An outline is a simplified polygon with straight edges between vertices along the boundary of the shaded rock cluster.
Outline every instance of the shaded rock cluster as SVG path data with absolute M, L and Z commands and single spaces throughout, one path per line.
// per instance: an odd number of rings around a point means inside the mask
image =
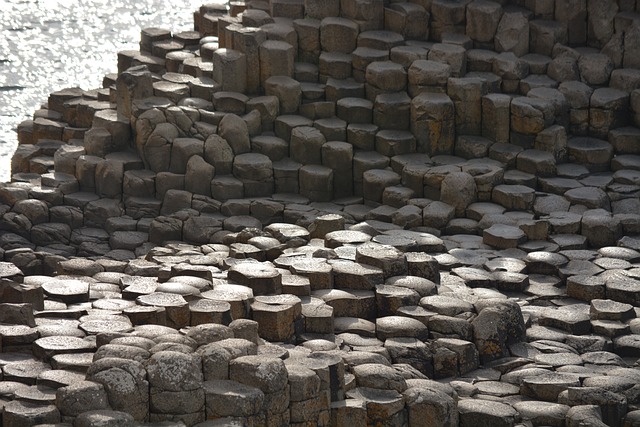
M 194 15 L 194 30 L 175 34 L 161 28 L 142 29 L 139 51 L 118 52 L 118 73 L 105 76 L 103 88 L 88 92 L 74 87 L 51 94 L 46 105 L 18 128 L 20 145 L 12 161 L 12 182 L 0 185 L 0 397 L 3 425 L 331 426 L 640 425 L 640 321 L 640 75 L 637 44 L 640 6 L 632 1 L 492 1 L 274 0 L 206 3 Z

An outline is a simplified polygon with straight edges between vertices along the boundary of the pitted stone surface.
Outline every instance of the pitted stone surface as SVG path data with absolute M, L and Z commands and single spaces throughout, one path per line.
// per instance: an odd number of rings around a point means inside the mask
M 388 390 L 389 389 L 401 392 L 405 391 L 407 387 L 405 380 L 396 370 L 391 367 L 375 364 L 362 364 L 354 367 L 354 373 L 358 387 L 365 387 Z
M 249 386 L 255 387 L 266 393 L 271 393 L 280 391 L 285 387 L 287 380 L 287 375 L 285 366 L 281 359 L 276 358 L 257 355 L 258 356 L 244 356 L 233 360 L 230 364 L 230 370 L 229 375 L 230 379 L 240 382 Z
M 451 296 L 439 295 L 423 297 L 420 301 L 420 305 L 428 310 L 433 311 L 440 314 L 454 316 L 462 313 L 474 311 L 472 304 L 461 300 Z
M 477 399 L 463 399 L 458 404 L 458 408 L 460 415 L 460 426 L 482 425 L 509 426 L 514 424 L 518 414 L 516 410 L 508 404 L 496 402 L 485 401 Z
M 228 273 L 228 278 L 238 284 L 252 288 L 255 295 L 280 293 L 282 284 L 281 274 L 274 268 L 268 264 L 260 263 L 246 262 L 237 264 L 230 269 Z
M 324 237 L 328 247 L 335 248 L 345 245 L 349 244 L 354 245 L 365 243 L 371 240 L 372 236 L 369 235 L 360 231 L 342 230 L 327 233 Z
M 74 280 L 52 280 L 43 284 L 42 287 L 45 292 L 53 298 L 63 300 L 61 301 L 70 303 L 77 302 L 86 302 L 89 298 L 89 284 L 86 282 Z
M 366 243 L 356 248 L 356 261 L 365 264 L 371 265 L 383 269 L 383 274 L 387 277 L 394 276 L 406 273 L 407 269 L 406 260 L 403 253 L 392 246 L 375 244 L 371 243 Z
M 84 340 L 76 337 L 53 336 L 38 339 L 34 343 L 34 352 L 40 357 L 45 360 L 48 360 L 57 354 L 78 353 L 83 353 L 95 349 L 95 345 L 89 341 Z
M 570 387 L 578 386 L 580 384 L 579 377 L 574 374 L 566 374 L 557 373 L 553 374 L 548 374 L 530 378 L 525 378 L 522 383 L 521 388 L 521 393 L 528 396 L 551 402 L 556 402 L 560 393 L 566 390 Z

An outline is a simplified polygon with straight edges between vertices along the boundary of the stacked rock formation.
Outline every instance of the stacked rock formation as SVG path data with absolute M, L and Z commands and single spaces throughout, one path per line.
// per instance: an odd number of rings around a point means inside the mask
M 633 1 L 439 0 L 405 2 L 374 0 L 272 0 L 204 4 L 194 15 L 194 31 L 178 33 L 152 27 L 141 31 L 140 51 L 118 52 L 118 74 L 105 76 L 103 88 L 87 92 L 74 87 L 51 94 L 46 105 L 18 128 L 20 144 L 12 162 L 12 182 L 0 186 L 0 363 L 3 426 L 50 424 L 75 425 L 323 426 L 640 425 L 640 320 L 640 54 L 640 5 Z

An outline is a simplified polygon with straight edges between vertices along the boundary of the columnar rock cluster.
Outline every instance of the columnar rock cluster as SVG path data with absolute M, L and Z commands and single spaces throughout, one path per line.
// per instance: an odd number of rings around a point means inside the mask
M 17 130 L 20 144 L 12 162 L 12 182 L 0 186 L 0 361 L 4 427 L 59 423 L 77 426 L 159 423 L 163 425 L 320 426 L 639 425 L 640 281 L 640 3 L 632 1 L 346 0 L 274 0 L 206 3 L 194 15 L 194 30 L 175 34 L 161 28 L 142 29 L 139 51 L 118 52 L 118 73 L 105 76 L 103 88 L 88 92 L 74 87 L 50 94 L 47 104 Z

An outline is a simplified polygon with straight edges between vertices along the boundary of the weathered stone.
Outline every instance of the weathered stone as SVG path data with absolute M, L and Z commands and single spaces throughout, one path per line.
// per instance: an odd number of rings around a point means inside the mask
M 404 379 L 396 370 L 391 367 L 377 364 L 363 364 L 354 367 L 354 373 L 358 387 L 366 387 L 387 390 L 395 390 L 403 393 L 406 389 L 406 383 Z
M 166 311 L 168 324 L 180 327 L 188 325 L 190 316 L 188 302 L 181 296 L 182 295 L 158 292 L 151 293 L 153 294 L 139 296 L 136 301 L 142 305 L 156 307 L 163 307 Z
M 299 171 L 299 176 L 300 194 L 314 201 L 323 202 L 327 202 L 331 200 L 333 195 L 334 181 L 334 175 L 332 169 L 318 165 L 308 165 L 300 168 Z
M 74 384 L 58 389 L 56 393 L 56 405 L 64 416 L 77 416 L 88 410 L 92 410 L 109 409 L 107 395 L 102 385 L 98 383 L 87 381 L 84 381 Z
M 458 408 L 460 420 L 460 426 L 486 425 L 503 426 L 509 426 L 514 424 L 518 413 L 514 408 L 507 404 L 498 402 L 494 402 L 477 399 L 465 399 L 458 402 Z
M 533 205 L 535 198 L 535 192 L 532 188 L 521 185 L 499 185 L 494 188 L 492 194 L 492 200 L 508 209 L 529 210 Z
M 403 398 L 398 392 L 391 390 L 380 390 L 363 387 L 359 387 L 348 392 L 347 395 L 352 398 L 364 401 L 367 408 L 366 414 L 367 418 L 367 425 L 397 420 L 397 424 L 402 424 L 406 415 L 403 410 Z
M 381 268 L 385 277 L 397 276 L 406 272 L 406 260 L 400 251 L 390 246 L 370 243 L 366 243 L 356 248 L 356 262 L 371 265 L 375 267 Z
M 143 66 L 139 66 L 128 69 L 119 74 L 116 84 L 117 92 L 118 116 L 125 120 L 129 120 L 132 114 L 132 102 L 136 99 L 143 99 L 153 95 L 152 76 L 147 68 Z
M 234 114 L 226 114 L 219 123 L 218 128 L 218 135 L 225 140 L 226 140 L 235 155 L 237 155 L 249 152 L 251 148 L 248 128 L 246 122 L 238 116 Z
M 410 426 L 419 425 L 423 423 L 446 426 L 453 426 L 458 424 L 458 418 L 457 403 L 452 397 L 437 389 L 418 385 L 414 386 L 408 384 L 409 388 L 403 393 L 407 404 L 408 416 L 408 421 Z
M 356 427 L 363 427 L 367 425 L 366 422 L 366 409 L 365 402 L 354 399 L 347 399 L 334 402 L 331 403 L 331 423 L 336 426 L 343 427 L 351 426 Z
M 499 3 L 488 1 L 476 1 L 471 3 L 467 6 L 466 13 L 466 34 L 472 39 L 484 43 L 492 42 L 503 12 L 502 8 Z
M 103 385 L 107 393 L 109 399 L 109 403 L 112 408 L 129 413 L 137 420 L 141 420 L 146 419 L 148 412 L 148 400 L 149 386 L 146 380 L 146 372 L 141 363 L 122 359 L 106 358 L 98 361 L 92 365 L 88 373 L 90 379 Z
M 441 62 L 447 64 L 451 67 L 451 77 L 460 77 L 464 76 L 467 67 L 466 64 L 466 52 L 464 47 L 448 43 L 436 43 L 429 49 L 428 58 L 431 61 Z
M 296 113 L 302 97 L 302 90 L 299 82 L 288 76 L 274 75 L 265 80 L 263 84 L 265 88 L 265 92 L 267 96 L 276 96 L 279 101 L 279 111 L 283 114 L 289 114 Z
M 529 24 L 528 19 L 525 13 L 520 11 L 510 11 L 503 14 L 497 27 L 494 40 L 495 42 L 495 50 L 499 52 L 512 52 L 519 57 L 528 53 L 529 43 Z
M 495 224 L 483 231 L 483 242 L 491 246 L 503 249 L 511 248 L 515 248 L 517 247 L 526 240 L 526 234 L 519 228 L 507 225 Z
M 418 151 L 432 155 L 443 154 L 449 154 L 453 153 L 455 128 L 454 107 L 453 101 L 446 94 L 423 93 L 412 99 L 411 106 L 411 130 L 416 138 Z
M 462 216 L 469 205 L 476 201 L 477 186 L 475 181 L 471 175 L 465 172 L 461 172 L 457 173 L 451 173 L 446 175 L 441 184 L 441 201 L 454 207 L 456 216 Z
M 30 402 L 26 401 L 14 400 L 5 404 L 3 414 L 3 422 L 9 423 L 16 426 L 29 426 L 38 423 L 50 423 L 54 424 L 61 421 L 61 413 L 55 405 Z
M 294 70 L 294 59 L 295 53 L 293 45 L 286 41 L 278 40 L 267 40 L 261 44 L 259 49 L 260 65 L 260 78 L 263 85 L 269 77 L 278 76 L 292 77 Z
M 282 391 L 285 387 L 287 383 L 287 373 L 286 368 L 282 360 L 272 357 L 257 355 L 259 356 L 242 356 L 231 361 L 229 365 L 229 379 L 239 382 L 246 385 L 260 389 L 264 393 L 272 393 Z
M 301 313 L 301 302 L 298 297 L 291 295 L 268 296 L 258 297 L 251 305 L 253 320 L 259 323 L 259 332 L 260 336 L 271 341 L 282 342 L 290 342 L 295 332 L 295 325 L 299 320 Z
M 507 345 L 521 340 L 525 333 L 524 323 L 520 309 L 517 304 L 494 300 L 485 300 L 492 301 L 494 305 L 490 305 L 486 302 L 480 304 L 478 316 L 472 323 L 474 327 L 474 340 L 478 348 L 480 359 L 488 361 L 508 354 Z
M 258 414 L 262 408 L 264 400 L 264 393 L 259 389 L 233 381 L 225 380 L 214 380 L 204 382 L 207 417 L 217 418 L 227 416 L 236 416 L 249 417 Z
M 556 312 L 547 312 L 542 314 L 539 323 L 542 326 L 554 327 L 577 335 L 588 333 L 591 327 L 589 313 L 585 311 L 581 311 L 579 307 L 566 306 Z
M 448 64 L 431 60 L 419 59 L 412 63 L 408 70 L 408 76 L 409 92 L 411 96 L 416 96 L 424 92 L 434 92 L 445 93 L 444 87 L 447 83 L 448 79 L 451 75 L 451 68 Z
M 590 301 L 593 299 L 600 299 L 605 297 L 605 280 L 599 277 L 595 277 L 583 275 L 575 275 L 567 278 L 567 294 L 571 297 L 585 301 Z

